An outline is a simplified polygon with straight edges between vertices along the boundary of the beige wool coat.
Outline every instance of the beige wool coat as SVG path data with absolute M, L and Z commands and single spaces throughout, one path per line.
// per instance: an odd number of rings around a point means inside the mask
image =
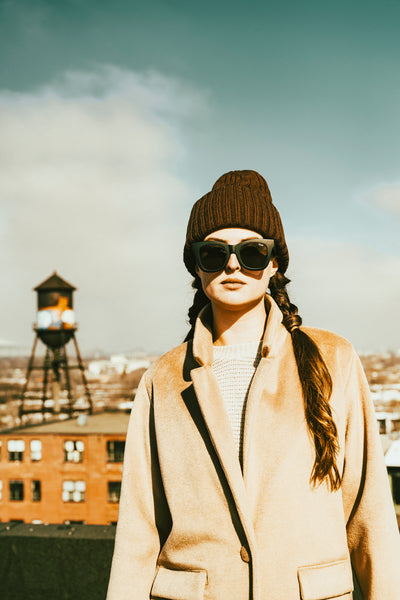
M 213 355 L 209 308 L 204 309 L 197 321 L 193 343 L 182 344 L 159 359 L 143 377 L 134 402 L 127 436 L 118 526 L 107 600 L 140 600 L 159 599 L 182 600 L 350 600 L 353 596 L 352 565 L 356 574 L 365 600 L 400 600 L 400 541 L 375 416 L 364 374 L 358 358 L 349 342 L 327 331 L 303 328 L 319 346 L 333 379 L 332 410 L 338 430 L 340 445 L 338 464 L 343 477 L 341 490 L 329 493 L 327 486 L 312 487 L 309 482 L 314 460 L 314 447 L 306 426 L 301 388 L 290 335 L 282 324 L 282 314 L 273 300 L 268 298 L 270 306 L 261 359 L 250 388 L 245 417 L 242 468 L 239 462 L 230 425 L 211 365 Z

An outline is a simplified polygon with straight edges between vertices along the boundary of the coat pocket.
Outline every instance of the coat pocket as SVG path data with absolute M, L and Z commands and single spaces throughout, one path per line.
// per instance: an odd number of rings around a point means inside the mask
M 298 569 L 298 575 L 302 600 L 351 600 L 353 597 L 353 581 L 351 565 L 349 559 L 345 559 L 332 562 L 302 567 Z
M 177 600 L 203 600 L 205 587 L 207 579 L 207 572 L 204 570 L 173 570 L 160 566 L 155 577 L 151 591 L 150 599 Z

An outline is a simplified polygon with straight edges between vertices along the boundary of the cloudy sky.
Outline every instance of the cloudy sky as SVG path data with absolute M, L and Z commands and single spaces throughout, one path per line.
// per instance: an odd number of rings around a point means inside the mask
M 359 351 L 400 348 L 400 67 L 400 3 L 395 0 L 338 0 L 334 2 L 283 0 L 201 2 L 113 0 L 0 0 L 0 233 L 2 292 L 0 299 L 0 338 L 30 347 L 36 300 L 32 289 L 55 270 L 78 288 L 74 300 L 79 325 L 78 340 L 83 350 L 162 352 L 179 343 L 186 332 L 186 313 L 191 301 L 191 287 L 181 259 L 187 219 L 193 202 L 210 189 L 217 177 L 228 170 L 248 168 L 260 171 L 267 179 L 284 224 L 290 253 L 290 293 L 306 324 L 331 329 L 350 339 Z

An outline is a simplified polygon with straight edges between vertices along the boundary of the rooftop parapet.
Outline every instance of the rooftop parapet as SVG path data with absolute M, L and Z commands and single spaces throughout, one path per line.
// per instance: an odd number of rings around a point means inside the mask
M 0 523 L 0 596 L 2 600 L 42 600 L 46 598 L 59 598 L 65 600 L 103 600 L 106 596 L 115 536 L 115 526 L 77 525 L 39 525 L 16 523 Z

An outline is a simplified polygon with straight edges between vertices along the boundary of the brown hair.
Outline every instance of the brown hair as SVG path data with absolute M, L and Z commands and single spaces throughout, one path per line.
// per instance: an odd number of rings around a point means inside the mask
M 332 380 L 327 367 L 315 342 L 300 328 L 302 320 L 295 305 L 290 302 L 286 288 L 290 280 L 278 270 L 271 279 L 269 284 L 271 295 L 283 313 L 283 324 L 291 335 L 294 353 L 303 393 L 306 420 L 309 432 L 313 438 L 315 449 L 315 460 L 309 481 L 314 485 L 321 483 L 326 479 L 330 490 L 339 490 L 341 483 L 341 479 L 336 461 L 339 448 L 337 428 L 333 419 L 329 402 L 332 391 Z M 193 338 L 195 321 L 200 311 L 209 301 L 202 288 L 200 278 L 196 275 L 191 287 L 196 290 L 193 303 L 188 312 L 188 318 L 191 328 L 186 337 L 185 341 Z
M 332 413 L 329 403 L 332 391 L 332 378 L 317 346 L 310 336 L 300 329 L 302 320 L 295 305 L 290 302 L 286 287 L 290 280 L 284 275 L 278 271 L 271 279 L 269 284 L 271 295 L 283 313 L 283 324 L 291 334 L 292 343 L 303 394 L 306 420 L 309 431 L 313 438 L 316 454 L 311 476 L 311 482 L 315 485 L 327 478 L 328 483 L 331 490 L 336 490 L 340 488 L 341 480 L 336 460 L 339 449 L 337 427 L 332 417 Z

